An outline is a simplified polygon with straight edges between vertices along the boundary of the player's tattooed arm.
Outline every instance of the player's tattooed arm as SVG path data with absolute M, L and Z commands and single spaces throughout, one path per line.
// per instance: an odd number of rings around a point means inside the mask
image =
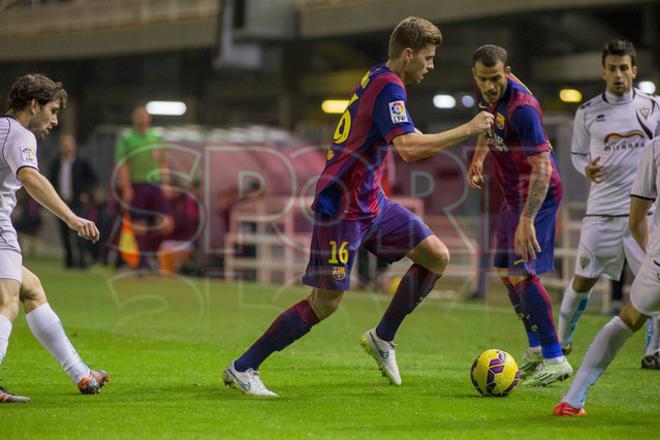
M 532 168 L 529 181 L 528 192 L 528 196 L 523 211 L 523 216 L 533 219 L 535 218 L 546 197 L 552 173 L 552 168 L 549 152 L 531 155 L 527 159 Z

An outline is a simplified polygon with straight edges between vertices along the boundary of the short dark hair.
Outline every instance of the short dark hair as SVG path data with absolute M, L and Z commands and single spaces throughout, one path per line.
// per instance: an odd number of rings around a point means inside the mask
M 610 39 L 605 45 L 602 52 L 602 62 L 603 68 L 605 65 L 605 59 L 607 55 L 623 56 L 628 55 L 631 59 L 631 65 L 634 66 L 636 65 L 636 51 L 633 44 L 629 40 L 615 39 Z
M 492 67 L 501 61 L 505 67 L 507 66 L 508 58 L 508 52 L 502 47 L 491 44 L 486 44 L 477 49 L 474 54 L 472 63 L 473 67 L 478 61 L 486 67 Z
M 41 74 L 37 73 L 33 73 L 19 77 L 10 89 L 7 104 L 7 110 L 22 111 L 35 99 L 40 105 L 44 105 L 52 101 L 59 100 L 61 107 L 65 107 L 68 95 L 61 82 L 56 82 Z
M 399 57 L 405 48 L 411 48 L 415 53 L 422 49 L 428 44 L 439 46 L 443 40 L 442 34 L 438 27 L 429 21 L 419 17 L 409 16 L 398 24 L 390 35 L 388 51 L 388 57 L 391 59 Z

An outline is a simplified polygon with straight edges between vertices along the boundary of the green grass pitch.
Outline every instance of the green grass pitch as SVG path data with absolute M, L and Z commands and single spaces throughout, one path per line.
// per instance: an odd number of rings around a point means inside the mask
M 554 418 L 550 412 L 569 384 L 565 383 L 541 389 L 517 388 L 508 398 L 481 398 L 469 381 L 469 367 L 476 355 L 488 348 L 500 348 L 520 357 L 526 342 L 522 325 L 497 291 L 489 304 L 427 300 L 404 323 L 398 335 L 398 358 L 404 384 L 401 388 L 388 386 L 377 370 L 375 362 L 360 350 L 358 336 L 377 322 L 387 303 L 385 297 L 361 292 L 348 292 L 338 312 L 288 349 L 269 358 L 260 370 L 265 383 L 282 397 L 278 399 L 251 399 L 223 386 L 219 379 L 224 366 L 257 338 L 283 308 L 299 300 L 307 291 L 301 287 L 279 287 L 186 279 L 137 278 L 106 272 L 63 272 L 55 261 L 38 261 L 26 263 L 42 278 L 51 302 L 83 359 L 93 367 L 106 369 L 112 377 L 108 386 L 97 396 L 80 396 L 56 363 L 31 335 L 21 314 L 17 320 L 6 359 L 0 369 L 0 384 L 15 392 L 33 397 L 28 405 L 0 405 L 0 439 L 35 438 L 381 438 L 574 438 L 652 438 L 660 426 L 660 372 L 639 370 L 639 362 L 644 340 L 643 331 L 630 341 L 588 397 L 586 418 Z M 594 333 L 607 321 L 606 317 L 586 315 L 580 323 L 570 361 L 577 368 Z

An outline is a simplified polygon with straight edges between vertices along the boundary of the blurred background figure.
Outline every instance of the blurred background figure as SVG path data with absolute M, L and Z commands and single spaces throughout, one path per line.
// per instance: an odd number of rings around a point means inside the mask
M 21 248 L 26 256 L 32 257 L 38 254 L 39 242 L 38 237 L 42 224 L 42 220 L 40 210 L 40 205 L 30 197 L 27 194 L 24 190 L 16 192 L 17 198 L 17 205 L 11 217 L 16 230 L 18 233 L 18 238 Z
M 159 261 L 161 273 L 166 275 L 180 272 L 191 273 L 192 271 L 188 264 L 192 260 L 194 250 L 197 245 L 198 228 L 200 219 L 200 210 L 195 198 L 191 197 L 193 191 L 197 192 L 196 185 L 192 183 L 188 185 L 181 179 L 172 179 L 172 184 L 181 189 L 175 190 L 170 189 L 165 191 L 173 224 L 172 230 L 160 244 L 159 253 Z M 186 187 L 186 191 L 181 190 Z
M 173 226 L 168 204 L 163 191 L 164 185 L 168 184 L 168 167 L 165 151 L 162 147 L 162 140 L 151 128 L 151 116 L 144 106 L 138 106 L 133 109 L 132 118 L 133 128 L 120 138 L 115 149 L 115 163 L 118 168 L 116 184 L 120 194 L 124 214 L 130 216 L 132 226 L 140 256 L 138 269 L 158 270 L 157 253 L 165 235 L 171 233 Z
M 97 177 L 89 162 L 77 154 L 77 143 L 73 135 L 63 134 L 60 138 L 58 146 L 58 155 L 52 163 L 49 176 L 51 182 L 68 205 L 76 214 L 85 218 L 89 217 L 93 202 L 92 195 L 98 183 Z M 66 268 L 86 268 L 92 261 L 91 244 L 81 238 L 63 222 L 59 221 L 60 236 L 64 249 L 64 264 Z

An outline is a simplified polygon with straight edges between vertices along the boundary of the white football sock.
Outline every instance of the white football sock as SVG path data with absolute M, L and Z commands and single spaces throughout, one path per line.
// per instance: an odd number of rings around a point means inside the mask
M 33 334 L 39 341 L 59 363 L 74 384 L 78 384 L 82 379 L 90 374 L 90 370 L 80 357 L 66 335 L 60 320 L 51 308 L 47 303 L 38 307 L 26 315 L 26 319 L 29 327 Z
M 660 332 L 660 316 L 655 318 L 649 318 L 647 322 L 647 343 L 645 352 L 645 356 L 651 356 L 660 351 L 660 338 L 657 336 Z
M 615 357 L 621 347 L 633 334 L 632 329 L 622 320 L 617 316 L 610 321 L 599 331 L 585 355 L 583 362 L 578 371 L 569 389 L 562 400 L 575 408 L 582 408 L 585 402 L 587 393 L 589 389 L 599 378 Z
M 583 293 L 575 292 L 572 286 L 573 280 L 572 278 L 565 290 L 560 309 L 558 325 L 558 335 L 560 344 L 565 345 L 572 341 L 572 335 L 576 327 L 577 322 L 587 307 L 591 291 Z
M 1 364 L 6 354 L 8 343 L 12 328 L 12 324 L 10 320 L 4 316 L 0 314 L 0 364 Z

